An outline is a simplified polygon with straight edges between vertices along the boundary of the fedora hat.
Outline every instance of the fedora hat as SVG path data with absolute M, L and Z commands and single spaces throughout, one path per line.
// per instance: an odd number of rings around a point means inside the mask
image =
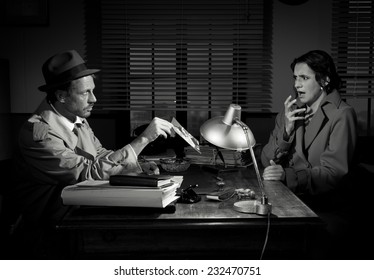
M 100 71 L 99 69 L 87 69 L 84 61 L 77 51 L 73 50 L 69 50 L 56 54 L 51 57 L 43 64 L 42 69 L 43 74 L 46 84 L 39 87 L 38 90 L 45 92 L 49 90 L 57 87 L 67 83 L 71 81 L 82 77 L 87 76 Z

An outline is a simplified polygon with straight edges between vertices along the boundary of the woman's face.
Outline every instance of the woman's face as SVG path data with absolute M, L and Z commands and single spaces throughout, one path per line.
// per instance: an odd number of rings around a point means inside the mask
M 320 85 L 316 80 L 315 76 L 315 72 L 305 63 L 296 63 L 294 70 L 294 85 L 299 97 L 300 102 L 309 106 L 315 103 L 321 96 L 323 92 Z

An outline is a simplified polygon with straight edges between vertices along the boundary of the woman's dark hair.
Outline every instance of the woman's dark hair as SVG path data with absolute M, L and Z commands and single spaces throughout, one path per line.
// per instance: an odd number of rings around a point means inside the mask
M 317 82 L 325 89 L 327 94 L 331 93 L 334 89 L 339 90 L 341 86 L 341 80 L 338 74 L 333 60 L 331 56 L 327 53 L 321 50 L 314 50 L 309 52 L 297 58 L 291 63 L 291 68 L 294 72 L 295 65 L 299 63 L 305 63 L 316 73 L 315 76 Z M 327 76 L 330 80 L 326 86 L 324 82 L 327 82 Z

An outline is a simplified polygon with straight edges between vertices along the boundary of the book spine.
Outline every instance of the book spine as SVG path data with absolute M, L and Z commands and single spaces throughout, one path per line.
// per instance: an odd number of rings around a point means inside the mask
M 111 185 L 115 185 L 120 186 L 120 185 L 125 186 L 135 186 L 154 187 L 158 187 L 157 183 L 158 181 L 157 180 L 141 179 L 137 179 L 125 178 L 127 179 L 115 177 L 110 177 L 110 179 L 109 181 Z

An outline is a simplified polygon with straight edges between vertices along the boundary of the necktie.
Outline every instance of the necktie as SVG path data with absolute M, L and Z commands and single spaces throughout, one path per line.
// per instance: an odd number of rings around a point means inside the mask
M 84 126 L 84 125 L 80 123 L 76 123 L 74 128 L 73 131 L 76 135 L 78 139 L 76 149 L 75 148 L 76 153 L 87 158 L 91 160 L 94 160 L 96 156 L 96 149 L 91 138 L 91 136 L 88 130 Z

